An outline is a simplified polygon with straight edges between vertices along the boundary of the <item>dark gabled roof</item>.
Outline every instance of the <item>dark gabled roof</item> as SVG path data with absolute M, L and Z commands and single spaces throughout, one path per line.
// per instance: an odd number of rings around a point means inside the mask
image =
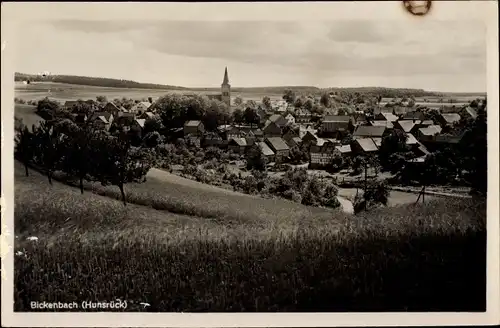
M 353 136 L 357 136 L 376 137 L 382 137 L 387 127 L 383 126 L 358 126 L 355 131 L 354 130 Z
M 328 115 L 323 119 L 323 122 L 343 122 L 347 123 L 350 122 L 351 118 L 350 116 L 329 115 Z
M 258 144 L 260 147 L 263 155 L 266 156 L 270 156 L 274 155 L 274 151 L 264 142 L 259 142 Z
M 271 137 L 266 139 L 271 148 L 276 151 L 285 150 L 289 150 L 289 148 L 285 141 L 280 137 Z

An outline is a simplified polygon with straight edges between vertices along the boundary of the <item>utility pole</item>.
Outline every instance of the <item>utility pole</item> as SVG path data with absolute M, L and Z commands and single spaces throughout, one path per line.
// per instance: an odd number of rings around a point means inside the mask
M 367 161 L 365 157 L 364 161 L 365 171 L 365 178 L 364 193 L 363 197 L 365 198 L 365 211 L 367 208 L 367 201 L 366 197 L 367 187 Z

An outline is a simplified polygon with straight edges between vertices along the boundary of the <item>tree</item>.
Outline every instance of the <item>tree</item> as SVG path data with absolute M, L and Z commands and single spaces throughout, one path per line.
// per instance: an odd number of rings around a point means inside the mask
M 295 94 L 293 90 L 289 89 L 286 89 L 284 93 L 283 98 L 287 103 L 292 104 L 295 102 L 296 95 Z
M 150 95 L 148 98 L 148 101 L 151 105 L 153 103 L 153 99 Z
M 347 115 L 346 114 L 346 113 L 345 109 L 341 108 L 339 108 L 337 112 L 338 115 L 341 116 Z
M 58 129 L 54 129 L 54 124 L 50 121 L 42 121 L 38 126 L 34 126 L 35 157 L 40 165 L 44 168 L 50 184 L 52 185 L 52 180 L 53 174 L 60 164 L 63 157 L 62 150 L 63 152 L 62 146 L 64 146 L 64 136 L 59 133 Z
M 97 102 L 102 103 L 104 103 L 108 101 L 106 96 L 97 96 L 96 98 Z
M 131 182 L 139 182 L 144 181 L 146 175 L 152 165 L 153 161 L 152 152 L 142 148 L 136 147 L 132 147 L 130 141 L 126 135 L 122 134 L 119 137 L 102 135 L 96 145 L 99 149 L 100 157 L 94 171 L 102 185 L 115 185 L 119 187 L 124 205 L 126 207 L 126 197 L 124 189 L 125 184 Z
M 270 97 L 266 96 L 264 96 L 262 100 L 262 104 L 263 104 L 265 109 L 270 110 L 272 106 Z
M 161 132 L 164 127 L 162 123 L 162 122 L 161 118 L 157 116 L 152 116 L 154 117 L 147 118 L 144 124 L 143 133 L 143 134 L 147 134 L 153 132 Z
M 26 176 L 29 176 L 28 168 L 29 164 L 32 159 L 34 155 L 34 135 L 29 131 L 28 127 L 23 125 L 16 134 L 15 147 L 15 157 L 22 161 L 25 167 L 25 172 Z
M 38 102 L 36 110 L 39 115 L 45 119 L 48 120 L 54 119 L 56 117 L 60 110 L 60 104 L 56 101 L 51 100 L 47 97 Z
M 240 109 L 235 109 L 232 114 L 233 120 L 235 123 L 240 124 L 244 121 L 244 114 L 242 110 Z
M 328 93 L 323 93 L 321 96 L 320 101 L 321 105 L 322 105 L 327 108 L 329 108 L 331 104 L 330 101 L 330 97 Z
M 259 117 L 255 109 L 251 107 L 247 107 L 243 114 L 244 120 L 247 123 L 251 125 L 260 123 L 259 122 Z
M 249 148 L 246 158 L 247 164 L 246 166 L 248 170 L 250 170 L 254 169 L 258 171 L 264 171 L 266 166 L 264 158 L 262 154 L 262 150 L 258 144 L 255 144 Z
M 234 100 L 234 104 L 238 106 L 243 104 L 243 99 L 239 96 L 237 96 Z
M 67 121 L 61 121 L 55 126 L 59 131 L 68 137 L 66 140 L 64 150 L 64 155 L 62 159 L 62 167 L 64 172 L 70 175 L 75 176 L 79 179 L 79 186 L 82 195 L 84 192 L 83 180 L 91 180 L 91 172 L 95 161 L 101 155 L 95 152 L 94 144 L 96 132 L 89 120 L 83 126 L 79 126 L 69 120 Z
M 406 134 L 400 130 L 394 129 L 389 135 L 383 137 L 380 149 L 379 150 L 379 159 L 381 167 L 386 170 L 390 170 L 394 168 L 394 161 L 391 160 L 391 156 L 395 154 L 402 153 L 406 153 L 410 150 L 406 143 L 407 138 L 408 138 Z
M 314 103 L 312 99 L 308 98 L 304 103 L 303 106 L 305 109 L 311 111 L 314 105 Z
M 290 162 L 294 164 L 301 164 L 308 161 L 308 154 L 297 146 L 295 146 L 291 148 L 289 156 Z
M 297 98 L 294 103 L 294 106 L 297 108 L 302 108 L 302 107 L 304 104 L 304 102 L 302 98 Z

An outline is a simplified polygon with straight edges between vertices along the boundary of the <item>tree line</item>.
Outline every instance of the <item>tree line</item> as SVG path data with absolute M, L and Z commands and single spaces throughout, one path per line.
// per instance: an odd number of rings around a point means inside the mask
M 150 168 L 153 166 L 154 158 L 153 150 L 145 147 L 136 147 L 132 145 L 130 137 L 126 134 L 111 135 L 105 131 L 96 129 L 89 123 L 78 125 L 67 119 L 60 119 L 49 121 L 44 121 L 37 125 L 33 125 L 31 130 L 26 126 L 20 126 L 16 134 L 14 157 L 24 163 L 26 176 L 28 176 L 30 167 L 38 168 L 46 174 L 51 185 L 56 172 L 62 172 L 69 178 L 74 178 L 78 179 L 81 193 L 84 194 L 84 181 L 99 182 L 103 185 L 113 185 L 119 187 L 122 197 L 122 201 L 126 206 L 126 198 L 124 188 L 125 184 L 132 182 L 142 182 Z

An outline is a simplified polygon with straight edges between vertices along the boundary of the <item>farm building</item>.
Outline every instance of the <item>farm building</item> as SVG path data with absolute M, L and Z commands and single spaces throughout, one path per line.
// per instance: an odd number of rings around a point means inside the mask
M 290 150 L 288 146 L 284 140 L 280 137 L 270 137 L 265 139 L 266 144 L 271 148 L 275 155 L 275 160 L 278 162 L 282 161 L 285 158 L 289 156 L 289 152 Z
M 296 131 L 292 129 L 290 129 L 283 135 L 283 139 L 287 142 L 296 137 L 299 137 L 299 133 Z
M 312 131 L 308 131 L 301 139 L 303 145 L 307 146 L 307 147 L 311 145 L 315 145 L 317 144 L 319 139 L 320 139 L 316 134 L 311 132 Z
M 302 140 L 298 137 L 294 137 L 288 140 L 285 140 L 285 141 L 290 148 L 297 147 L 298 147 L 302 144 Z
M 409 133 L 408 134 L 407 132 L 406 137 L 407 135 L 406 144 L 411 146 L 415 145 L 419 143 L 415 136 L 413 134 Z
M 111 113 L 101 112 L 96 112 L 90 117 L 90 121 L 91 121 L 93 126 L 99 129 L 106 130 L 107 132 L 110 128 L 113 121 L 113 116 Z
M 142 132 L 144 128 L 146 120 L 144 119 L 136 118 L 133 122 L 130 128 L 131 128 L 132 131 L 136 131 L 137 133 L 142 134 Z
M 353 137 L 354 139 L 361 138 L 373 137 L 377 137 L 381 138 L 386 135 L 388 130 L 385 126 L 358 126 L 355 131 L 354 130 Z
M 329 133 L 344 132 L 348 131 L 350 126 L 351 118 L 350 116 L 325 116 L 321 124 L 321 131 L 324 133 Z
M 357 139 L 353 141 L 351 145 L 351 149 L 354 154 L 360 154 L 364 155 L 368 154 L 375 153 L 379 150 L 376 144 L 372 139 L 373 138 L 360 138 L 362 139 Z
M 259 140 L 263 139 L 264 135 L 263 131 L 261 129 L 257 128 L 257 129 L 250 130 L 247 135 L 249 137 L 257 139 L 255 140 Z
M 202 122 L 198 120 L 194 120 L 190 121 L 187 121 L 184 125 L 184 136 L 191 135 L 197 136 L 201 136 L 205 130 Z

